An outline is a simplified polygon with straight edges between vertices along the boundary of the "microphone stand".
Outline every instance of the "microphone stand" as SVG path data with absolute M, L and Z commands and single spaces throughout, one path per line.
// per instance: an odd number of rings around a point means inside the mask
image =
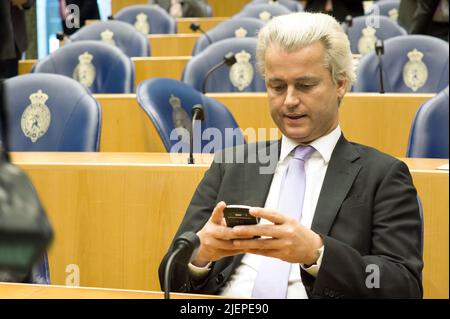
M 193 232 L 186 232 L 176 239 L 174 245 L 173 251 L 169 257 L 165 267 L 164 280 L 164 299 L 170 299 L 170 286 L 171 272 L 172 266 L 175 260 L 184 265 L 187 265 L 194 254 L 196 250 L 200 244 L 200 240 L 197 235 Z
M 212 44 L 213 42 L 212 40 L 205 31 L 201 28 L 200 24 L 196 23 L 191 23 L 190 25 L 190 29 L 194 32 L 200 31 L 206 38 L 208 40 L 209 44 Z
M 384 94 L 385 92 L 384 88 L 383 73 L 382 61 L 382 57 L 384 54 L 384 44 L 382 40 L 377 40 L 375 46 L 375 51 L 378 58 L 379 70 L 379 74 L 380 90 L 379 94 Z
M 191 125 L 192 130 L 190 136 L 190 151 L 188 160 L 188 164 L 193 164 L 195 163 L 193 155 L 194 142 L 193 137 L 195 132 L 195 128 L 196 120 L 204 121 L 204 112 L 203 107 L 201 104 L 197 104 L 195 105 L 194 105 L 191 111 L 192 113 L 192 127 Z
M 353 23 L 353 17 L 351 15 L 347 15 L 345 18 L 345 23 L 344 21 L 345 27 L 345 32 L 348 37 L 348 32 L 351 27 L 352 27 Z
M 229 66 L 230 68 L 235 62 L 236 64 L 236 59 L 234 53 L 230 52 L 226 54 L 221 62 L 211 68 L 206 74 L 202 83 L 202 93 L 205 94 L 206 92 L 206 86 L 207 80 L 212 73 L 223 65 L 225 64 Z

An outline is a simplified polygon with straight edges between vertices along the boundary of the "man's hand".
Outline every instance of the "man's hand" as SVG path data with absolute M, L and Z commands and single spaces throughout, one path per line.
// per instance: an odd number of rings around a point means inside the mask
M 21 10 L 25 9 L 22 7 L 28 3 L 28 0 L 11 0 L 12 5 L 17 7 Z
M 218 260 L 224 257 L 236 255 L 242 253 L 242 250 L 234 246 L 232 239 L 241 238 L 245 238 L 240 236 L 236 236 L 232 228 L 226 226 L 223 216 L 223 211 L 226 206 L 224 201 L 218 203 L 214 209 L 210 218 L 203 228 L 197 233 L 200 239 L 200 246 L 196 256 L 192 263 L 197 266 L 201 267 L 205 266 L 208 262 Z
M 291 263 L 314 264 L 317 260 L 319 256 L 318 251 L 323 245 L 322 239 L 318 234 L 303 226 L 295 219 L 272 210 L 261 208 L 252 208 L 250 214 L 257 217 L 263 218 L 274 223 L 274 225 L 269 224 L 267 225 L 237 226 L 232 229 L 233 234 L 227 235 L 231 238 L 237 238 L 238 237 L 251 238 L 255 236 L 270 237 L 270 238 L 247 239 L 233 240 L 233 244 L 236 249 L 249 253 L 278 258 Z

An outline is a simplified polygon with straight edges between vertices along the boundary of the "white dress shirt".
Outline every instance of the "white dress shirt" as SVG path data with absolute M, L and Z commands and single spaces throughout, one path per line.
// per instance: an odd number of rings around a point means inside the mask
M 311 228 L 312 223 L 320 192 L 332 153 L 341 135 L 341 130 L 338 125 L 332 132 L 314 141 L 310 144 L 316 150 L 305 163 L 306 183 L 305 193 L 302 213 L 300 223 L 307 228 Z M 223 288 L 220 294 L 224 296 L 250 298 L 261 260 L 261 256 L 252 254 L 245 254 L 240 264 Z M 282 179 L 282 177 L 292 157 L 291 153 L 298 144 L 294 141 L 282 135 L 282 139 L 280 156 L 264 207 L 276 210 L 277 208 Z M 308 297 L 301 279 L 299 264 L 292 264 L 288 285 L 287 296 L 288 299 L 307 299 Z M 321 263 L 322 253 L 320 259 L 317 263 L 317 265 L 304 270 L 315 276 Z M 190 270 L 198 276 L 202 276 L 202 268 L 193 267 L 190 264 Z M 271 223 L 265 220 L 261 220 L 261 223 Z

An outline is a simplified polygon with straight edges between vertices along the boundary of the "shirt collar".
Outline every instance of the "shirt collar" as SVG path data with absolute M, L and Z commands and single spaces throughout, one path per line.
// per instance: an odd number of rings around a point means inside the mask
M 341 135 L 341 130 L 339 124 L 332 132 L 317 139 L 310 143 L 309 145 L 313 146 L 319 154 L 323 159 L 326 164 L 330 161 L 332 153 Z M 283 135 L 282 136 L 281 148 L 280 157 L 280 162 L 285 160 L 292 151 L 296 147 L 300 144 L 289 138 Z M 315 152 L 313 156 L 317 153 Z

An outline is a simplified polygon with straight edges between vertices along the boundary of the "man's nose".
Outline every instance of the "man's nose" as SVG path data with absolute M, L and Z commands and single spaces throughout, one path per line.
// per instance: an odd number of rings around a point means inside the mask
M 287 89 L 285 101 L 285 103 L 284 103 L 286 107 L 291 108 L 298 106 L 298 105 L 300 102 L 300 97 L 298 93 L 300 93 L 295 90 L 295 88 L 290 86 Z

